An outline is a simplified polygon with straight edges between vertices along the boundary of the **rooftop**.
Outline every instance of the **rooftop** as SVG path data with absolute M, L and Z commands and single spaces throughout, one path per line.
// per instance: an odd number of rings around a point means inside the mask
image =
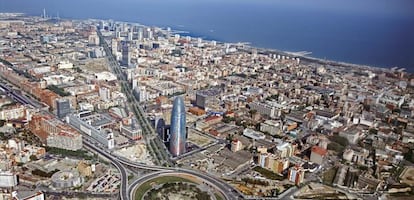
M 327 154 L 327 150 L 321 147 L 317 146 L 313 146 L 311 150 L 313 153 L 316 153 L 322 156 L 325 156 Z

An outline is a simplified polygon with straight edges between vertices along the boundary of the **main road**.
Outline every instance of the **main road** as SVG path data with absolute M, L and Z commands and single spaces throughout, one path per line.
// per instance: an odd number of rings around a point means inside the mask
M 120 199 L 123 200 L 129 200 L 128 193 L 128 179 L 125 167 L 116 159 L 109 153 L 105 151 L 90 143 L 84 139 L 83 142 L 84 146 L 98 153 L 102 156 L 110 160 L 113 165 L 117 168 L 120 173 L 121 177 L 120 194 Z
M 167 167 L 161 166 L 154 166 L 133 162 L 127 159 L 116 156 L 106 150 L 98 148 L 89 143 L 85 143 L 85 145 L 107 158 L 120 170 L 122 182 L 121 185 L 121 199 L 129 199 L 128 191 L 133 190 L 128 185 L 125 167 L 126 166 L 143 169 L 147 169 L 151 170 L 160 171 L 159 173 L 167 173 L 173 170 L 177 173 L 188 174 L 210 183 L 223 194 L 226 199 L 234 200 L 237 199 L 243 199 L 243 195 L 238 191 L 224 181 L 205 173 L 182 168 Z M 97 32 L 101 42 L 101 46 L 103 46 L 105 51 L 106 51 L 111 70 L 116 74 L 121 84 L 123 91 L 127 96 L 129 104 L 132 108 L 136 116 L 141 123 L 145 136 L 148 140 L 148 145 L 155 153 L 157 157 L 157 162 L 164 161 L 168 166 L 172 163 L 168 155 L 163 149 L 165 149 L 155 133 L 138 101 L 133 94 L 129 83 L 119 64 L 114 57 L 105 40 L 100 31 L 98 30 Z M 155 146 L 155 148 L 150 147 L 151 141 Z M 152 136 L 155 139 L 149 140 Z M 161 160 L 158 156 L 160 154 Z
M 191 173 L 185 172 L 179 169 L 174 169 L 176 170 L 170 170 L 158 171 L 147 174 L 134 181 L 130 186 L 128 191 L 130 196 L 130 199 L 134 199 L 135 190 L 142 184 L 148 181 L 157 177 L 164 176 L 170 176 L 168 175 L 176 176 L 180 177 L 180 175 L 190 175 L 196 178 L 201 182 L 205 183 L 208 185 L 213 187 L 218 191 L 227 199 L 238 199 L 238 195 L 233 193 L 232 189 L 226 188 L 226 187 L 207 177 L 200 177 L 199 175 L 195 175 Z
M 126 171 L 126 166 L 135 168 L 158 171 L 155 174 L 161 174 L 175 172 L 175 173 L 188 174 L 198 178 L 209 184 L 214 187 L 223 194 L 224 197 L 229 200 L 243 199 L 243 195 L 236 190 L 232 187 L 222 180 L 205 173 L 188 169 L 158 166 L 147 165 L 142 163 L 137 163 L 121 157 L 116 156 L 107 150 L 96 146 L 90 143 L 86 140 L 83 141 L 84 145 L 88 148 L 92 150 L 111 161 L 114 166 L 119 170 L 121 175 L 121 179 L 120 198 L 123 200 L 128 200 L 136 185 L 138 181 L 136 181 L 132 184 L 128 186 L 128 179 Z M 147 180 L 152 176 L 145 176 L 138 179 L 140 181 Z
M 149 150 L 155 154 L 154 158 L 156 163 L 160 163 L 169 166 L 173 165 L 172 164 L 168 154 L 164 151 L 165 147 L 161 142 L 159 138 L 157 137 L 155 132 L 148 120 L 144 111 L 134 95 L 130 85 L 118 62 L 113 55 L 105 40 L 100 31 L 96 31 L 100 39 L 100 44 L 104 49 L 107 55 L 108 60 L 111 71 L 115 73 L 117 77 L 121 84 L 122 90 L 126 95 L 130 106 L 135 115 L 139 121 L 148 144 L 147 146 Z
M 2 82 L 0 82 L 0 90 L 4 91 L 9 96 L 15 100 L 16 101 L 23 105 L 30 106 L 31 106 L 34 108 L 42 108 L 43 106 L 38 103 L 33 101 L 24 95 L 23 92 L 20 92 L 20 94 L 13 89 L 9 87 L 5 84 Z

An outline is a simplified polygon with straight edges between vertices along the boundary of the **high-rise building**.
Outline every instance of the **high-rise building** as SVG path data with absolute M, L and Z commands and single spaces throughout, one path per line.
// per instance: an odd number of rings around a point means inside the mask
M 84 111 L 86 112 L 81 112 L 77 114 L 70 114 L 66 119 L 68 123 L 79 130 L 88 135 L 108 149 L 113 149 L 115 146 L 115 142 L 114 135 L 111 129 L 105 127 L 110 127 L 114 123 L 112 118 L 108 115 L 96 114 L 91 114 L 91 112 Z
M 219 95 L 221 94 L 221 90 L 218 88 L 210 88 L 212 89 L 201 90 L 196 92 L 196 106 L 203 109 L 208 110 L 209 108 L 213 108 L 220 104 Z
M 166 37 L 169 38 L 171 37 L 171 28 L 169 27 L 167 27 Z
M 112 39 L 111 43 L 112 53 L 115 57 L 116 56 L 118 49 L 118 40 L 114 38 L 115 39 Z
M 186 150 L 186 116 L 184 104 L 184 101 L 182 97 L 176 97 L 174 101 L 171 116 L 170 138 L 169 148 L 170 152 L 173 156 L 178 156 L 183 154 Z
M 12 106 L 8 106 L 2 107 L 2 110 L 0 110 L 0 120 L 11 120 L 15 119 L 24 118 L 26 115 L 26 111 L 27 111 L 25 106 L 23 105 L 10 105 Z
M 301 184 L 304 180 L 304 169 L 300 166 L 297 165 L 290 168 L 288 174 L 288 180 L 295 183 L 297 185 Z
M 146 31 L 147 35 L 148 40 L 149 39 L 153 39 L 153 32 L 151 28 L 148 28 L 146 29 L 147 33 Z
M 287 143 L 282 143 L 276 146 L 276 150 L 275 154 L 279 155 L 282 158 L 290 157 L 294 155 L 295 147 L 291 143 L 285 142 Z
M 56 100 L 57 116 L 60 118 L 64 118 L 66 115 L 70 113 L 70 104 L 69 99 L 58 99 Z
M 138 33 L 138 37 L 136 38 L 140 41 L 142 41 L 144 37 L 143 30 L 142 28 L 139 28 Z
M 106 102 L 110 101 L 111 99 L 111 95 L 109 94 L 111 94 L 109 89 L 105 87 L 100 87 L 99 90 L 99 95 L 101 99 L 102 100 Z
M 44 7 L 43 12 L 42 18 L 46 19 L 47 17 L 46 13 L 46 9 Z
M 132 80 L 132 89 L 135 90 L 133 89 L 137 88 L 138 84 L 138 80 L 134 77 Z
M 264 167 L 268 164 L 266 163 L 267 157 L 271 154 L 265 153 L 267 154 L 260 154 L 259 157 L 258 161 L 258 165 L 262 167 Z
M 231 144 L 231 151 L 236 152 L 240 150 L 242 150 L 243 146 L 243 145 L 240 140 L 234 139 Z
M 132 41 L 133 39 L 133 32 L 128 32 L 128 41 Z
M 100 39 L 98 35 L 94 32 L 93 34 L 89 35 L 88 40 L 88 44 L 94 46 L 98 46 L 100 43 Z
M 17 175 L 14 173 L 7 171 L 3 172 L 0 172 L 0 187 L 13 187 L 17 186 L 18 182 Z
M 274 154 L 268 153 L 263 153 L 259 155 L 258 161 L 258 165 L 262 167 L 277 173 L 281 173 L 286 169 L 289 167 L 289 160 L 285 158 L 281 158 L 278 156 Z
M 100 30 L 104 30 L 105 26 L 105 23 L 102 19 L 99 23 L 99 28 Z
M 134 140 L 138 140 L 142 138 L 142 130 L 135 118 L 134 118 L 130 120 L 132 122 L 129 124 L 122 122 L 120 124 L 120 130 L 121 134 L 125 135 L 126 136 L 130 139 Z
M 122 49 L 122 65 L 129 66 L 131 63 L 131 52 L 130 48 L 128 44 L 125 44 Z
M 148 100 L 149 98 L 149 94 L 146 89 L 146 86 L 139 86 L 134 89 L 134 94 L 137 99 L 138 97 L 138 101 L 140 102 L 144 102 Z
M 310 160 L 311 162 L 316 163 L 320 165 L 322 164 L 324 159 L 327 154 L 327 150 L 321 147 L 317 146 L 313 146 L 311 149 L 311 153 Z
M 170 125 L 167 125 L 163 118 L 159 119 L 157 124 L 156 127 L 156 131 L 161 140 L 165 143 L 169 142 L 170 138 L 170 132 L 169 134 L 170 129 Z
M 51 134 L 47 137 L 46 142 L 47 146 L 52 147 L 74 151 L 80 150 L 82 147 L 82 135 L 75 131 L 69 128 L 68 130 L 61 130 L 59 133 L 55 134 Z

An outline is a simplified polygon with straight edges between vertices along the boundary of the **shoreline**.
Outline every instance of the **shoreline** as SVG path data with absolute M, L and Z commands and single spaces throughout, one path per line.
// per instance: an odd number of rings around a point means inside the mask
M 311 63 L 315 63 L 323 65 L 327 65 L 335 67 L 349 67 L 355 69 L 369 70 L 374 71 L 387 72 L 391 72 L 400 71 L 408 74 L 409 75 L 414 75 L 414 72 L 407 71 L 407 69 L 406 68 L 394 67 L 393 68 L 381 67 L 366 65 L 360 64 L 356 64 L 345 62 L 325 59 L 309 56 L 295 55 L 295 52 L 289 52 L 277 49 L 266 48 L 262 48 L 249 45 L 246 45 L 247 48 L 249 48 L 249 51 L 254 50 L 256 50 L 261 53 L 275 53 L 287 56 L 298 58 L 302 61 L 308 62 Z M 237 43 L 230 43 L 233 44 L 239 44 Z
M 235 42 L 229 42 L 217 40 L 212 40 L 210 36 L 201 35 L 195 34 L 189 31 L 183 30 L 178 30 L 172 29 L 172 31 L 183 32 L 185 34 L 177 33 L 181 36 L 189 36 L 193 38 L 201 38 L 207 41 L 216 41 L 217 43 L 237 45 L 244 44 L 246 49 L 252 50 L 254 49 L 261 53 L 265 52 L 270 53 L 275 53 L 287 56 L 298 58 L 305 61 L 310 62 L 326 65 L 344 67 L 348 67 L 361 69 L 375 71 L 388 72 L 399 71 L 414 75 L 414 68 L 412 72 L 407 70 L 407 68 L 403 67 L 384 67 L 362 64 L 357 64 L 343 61 L 339 61 L 330 59 L 324 59 L 316 57 L 309 56 L 303 55 L 297 55 L 296 52 L 286 51 L 275 48 L 269 48 L 259 47 L 252 45 L 252 42 L 241 42 L 243 41 Z M 309 52 L 304 50 L 303 52 Z M 148 26 L 147 24 L 143 26 Z
M 193 38 L 201 38 L 207 41 L 216 41 L 217 43 L 237 45 L 243 44 L 246 49 L 252 50 L 256 50 L 262 53 L 275 53 L 283 55 L 292 57 L 299 58 L 303 61 L 325 65 L 335 66 L 342 67 L 348 67 L 361 69 L 368 70 L 386 72 L 393 72 L 397 71 L 406 73 L 410 75 L 414 75 L 414 69 L 413 72 L 409 71 L 404 67 L 382 67 L 363 64 L 356 64 L 348 62 L 328 59 L 324 59 L 316 57 L 304 55 L 297 55 L 296 52 L 286 51 L 275 48 L 270 48 L 260 47 L 254 46 L 252 42 L 228 42 L 221 40 L 215 40 L 210 36 L 201 34 L 193 33 L 190 31 L 179 29 L 173 25 L 171 31 L 182 36 L 189 36 Z M 149 25 L 138 22 L 121 21 L 110 19 L 95 19 L 63 18 L 59 18 L 58 20 L 103 20 L 105 21 L 112 20 L 115 22 L 134 24 L 147 27 L 156 27 L 164 30 L 164 28 L 172 26 L 163 26 Z M 40 17 L 38 16 L 32 15 L 25 13 L 17 13 L 1 12 L 0 17 L 5 17 L 5 19 L 0 19 L 1 20 L 11 20 L 17 17 Z M 56 18 L 50 18 L 47 20 L 56 20 Z

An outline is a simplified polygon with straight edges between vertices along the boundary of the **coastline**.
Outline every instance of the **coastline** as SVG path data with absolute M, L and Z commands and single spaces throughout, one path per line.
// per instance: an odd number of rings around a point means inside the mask
M 356 64 L 349 62 L 335 60 L 329 59 L 324 59 L 316 57 L 303 55 L 299 55 L 295 52 L 288 51 L 282 50 L 275 48 L 267 48 L 254 46 L 253 42 L 228 42 L 221 40 L 217 40 L 210 36 L 200 33 L 196 33 L 189 31 L 181 29 L 183 28 L 178 29 L 179 27 L 172 25 L 173 28 L 171 30 L 173 34 L 178 34 L 181 36 L 189 36 L 193 38 L 201 38 L 207 41 L 216 41 L 217 43 L 238 45 L 242 44 L 248 49 L 252 50 L 254 49 L 262 53 L 275 53 L 291 57 L 300 58 L 301 60 L 306 62 L 332 66 L 357 68 L 359 69 L 377 71 L 386 72 L 390 72 L 397 71 L 404 72 L 410 75 L 414 75 L 414 68 L 412 72 L 403 67 L 382 67 L 370 65 L 362 64 Z M 38 16 L 27 14 L 29 13 L 17 13 L 1 12 L 0 16 L 6 19 L 13 20 L 13 18 L 24 17 L 38 17 Z M 135 22 L 118 20 L 112 20 L 116 22 L 131 24 L 136 24 L 142 26 L 151 27 L 155 27 L 165 30 L 163 29 L 170 26 L 161 26 L 144 24 L 139 22 Z M 113 19 L 100 19 L 92 18 L 94 19 L 66 18 L 51 18 L 48 20 L 92 20 L 96 21 L 101 20 L 107 21 Z
M 209 36 L 199 34 L 195 34 L 189 31 L 172 29 L 172 31 L 176 31 L 181 36 L 189 36 L 193 38 L 201 38 L 207 41 L 216 41 L 217 43 L 238 45 L 243 44 L 251 50 L 255 49 L 259 52 L 275 53 L 283 55 L 292 57 L 299 58 L 303 61 L 325 65 L 356 68 L 366 70 L 386 72 L 398 71 L 402 71 L 408 74 L 414 74 L 414 68 L 412 72 L 407 70 L 407 68 L 403 67 L 382 67 L 371 65 L 361 64 L 357 64 L 343 61 L 339 61 L 330 59 L 324 59 L 316 57 L 303 55 L 298 55 L 294 52 L 286 51 L 275 48 L 267 48 L 259 47 L 252 45 L 252 42 L 241 42 L 243 41 L 235 42 L 229 42 L 211 39 L 211 37 Z M 143 26 L 149 26 L 148 24 Z M 307 52 L 309 51 L 304 51 Z
M 385 72 L 401 71 L 406 73 L 410 75 L 414 75 L 414 73 L 412 72 L 407 71 L 406 68 L 394 68 L 380 67 L 367 65 L 357 64 L 350 63 L 346 62 L 331 60 L 318 58 L 316 57 L 308 56 L 294 55 L 294 52 L 289 52 L 281 50 L 269 48 L 263 48 L 247 45 L 247 47 L 251 50 L 255 49 L 262 53 L 275 53 L 283 55 L 292 57 L 299 58 L 303 61 L 311 63 L 315 63 L 323 65 L 327 65 L 335 67 L 348 67 L 354 69 L 365 70 Z M 230 43 L 233 44 L 239 44 L 237 43 Z

